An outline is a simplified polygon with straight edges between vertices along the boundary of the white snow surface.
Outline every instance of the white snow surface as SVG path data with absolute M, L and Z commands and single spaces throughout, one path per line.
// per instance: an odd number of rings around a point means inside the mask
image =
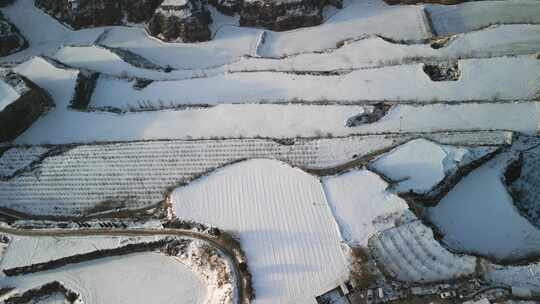
M 152 62 L 161 66 L 169 66 L 178 69 L 198 69 L 219 66 L 236 60 L 242 56 L 255 54 L 257 37 L 261 30 L 250 28 L 241 28 L 236 26 L 224 25 L 215 35 L 211 41 L 198 43 L 194 44 L 190 43 L 166 43 L 149 36 L 144 29 L 136 28 L 118 27 L 110 28 L 106 34 L 100 39 L 99 43 L 106 46 L 126 49 L 147 59 Z
M 4 110 L 4 109 L 15 101 L 20 97 L 19 93 L 12 87 L 0 78 L 0 112 Z
M 121 116 L 109 113 L 83 112 L 71 111 L 67 109 L 69 102 L 73 96 L 77 71 L 56 68 L 41 58 L 35 58 L 16 67 L 16 71 L 27 77 L 51 93 L 57 107 L 39 120 L 16 140 L 20 144 L 60 143 L 152 139 L 178 139 L 218 137 L 293 137 L 297 136 L 310 137 L 331 134 L 335 136 L 385 132 L 416 132 L 458 130 L 501 129 L 533 133 L 537 132 L 539 119 L 538 102 L 502 103 L 478 103 L 450 105 L 446 104 L 435 104 L 427 106 L 409 105 L 399 105 L 394 108 L 381 120 L 375 123 L 352 128 L 345 127 L 345 120 L 365 110 L 361 106 L 340 106 L 260 105 L 221 105 L 207 109 L 193 109 L 181 111 L 159 111 L 129 114 Z M 508 84 L 492 83 L 500 88 L 506 88 Z M 485 94 L 497 94 L 487 86 Z M 535 87 L 528 87 L 532 95 Z
M 303 53 L 283 58 L 240 57 L 239 59 L 221 66 L 210 68 L 172 70 L 168 73 L 163 71 L 139 68 L 126 63 L 117 55 L 105 48 L 98 46 L 66 46 L 60 49 L 54 54 L 54 58 L 73 67 L 91 69 L 106 74 L 125 77 L 138 77 L 157 80 L 177 80 L 198 77 L 203 77 L 213 76 L 227 72 L 258 71 L 270 70 L 281 71 L 327 71 L 356 69 L 404 63 L 415 58 L 427 58 L 433 60 L 500 56 L 535 53 L 540 47 L 540 25 L 529 25 L 519 24 L 494 26 L 486 29 L 458 35 L 452 39 L 447 46 L 439 49 L 434 49 L 427 44 L 415 44 L 409 45 L 390 42 L 374 35 L 368 35 L 357 40 L 345 43 L 341 48 L 327 50 L 321 53 Z
M 485 271 L 487 279 L 496 284 L 503 284 L 514 287 L 525 288 L 537 293 L 540 293 L 540 262 L 535 262 L 527 265 L 513 266 L 505 266 L 493 264 L 488 264 Z
M 202 278 L 187 266 L 170 257 L 155 253 L 138 253 L 117 257 L 109 257 L 87 262 L 65 266 L 60 268 L 6 279 L 6 283 L 15 285 L 20 291 L 38 287 L 46 283 L 57 280 L 62 282 L 68 288 L 80 293 L 85 304 L 113 304 L 124 303 L 137 304 L 160 303 L 201 304 L 212 304 L 207 301 L 208 293 L 208 288 Z
M 397 227 L 386 230 L 378 234 L 374 238 L 370 239 L 370 247 L 374 256 L 378 263 L 394 278 L 401 281 L 415 283 L 421 282 L 425 283 L 452 280 L 472 275 L 475 271 L 477 258 L 470 256 L 454 254 L 441 245 L 434 237 L 432 229 L 423 224 L 420 220 L 416 220 Z
M 501 129 L 537 133 L 540 120 L 537 98 L 540 62 L 531 56 L 460 60 L 461 78 L 455 82 L 431 82 L 418 63 L 395 66 L 421 56 L 433 60 L 530 54 L 539 48 L 539 26 L 530 24 L 502 25 L 475 31 L 495 23 L 540 23 L 540 6 L 534 1 L 485 1 L 454 6 L 425 5 L 389 6 L 378 0 L 345 0 L 345 8 L 328 17 L 323 25 L 283 32 L 237 27 L 237 18 L 224 18 L 212 25 L 213 41 L 195 44 L 165 43 L 149 36 L 142 28 L 110 27 L 72 31 L 35 7 L 32 0 L 19 0 L 1 11 L 18 27 L 31 45 L 27 50 L 0 59 L 1 62 L 19 62 L 36 55 L 50 55 L 73 66 L 94 69 L 111 75 L 132 76 L 161 80 L 140 91 L 133 90 L 132 83 L 107 77 L 100 78 L 91 106 L 136 107 L 139 101 L 218 105 L 208 109 L 169 110 L 121 115 L 95 112 L 76 112 L 68 109 L 78 71 L 56 68 L 38 56 L 17 66 L 15 70 L 49 91 L 58 106 L 17 139 L 17 143 L 56 143 L 253 136 L 284 137 L 457 130 Z M 419 221 L 411 221 L 405 202 L 389 192 L 387 183 L 369 170 L 357 170 L 320 180 L 276 160 L 251 160 L 227 166 L 174 191 L 172 198 L 176 215 L 239 233 L 253 274 L 258 303 L 314 303 L 314 297 L 341 283 L 347 275 L 347 262 L 340 241 L 363 246 L 376 231 L 380 257 L 395 276 L 406 281 L 451 279 L 474 272 L 476 258 L 451 254 L 434 239 L 432 231 Z M 446 235 L 444 241 L 455 249 L 505 260 L 540 253 L 540 234 L 515 209 L 500 179 L 504 161 L 498 158 L 463 179 L 437 207 L 427 209 L 432 219 Z M 9 279 L 20 288 L 27 289 L 57 279 L 83 295 L 85 303 L 207 303 L 211 297 L 207 283 L 190 269 L 168 257 L 149 253 L 99 260 Z M 90 195 L 118 194 L 128 188 L 93 184 L 100 192 L 83 192 L 73 184 L 76 170 L 92 181 L 117 171 L 122 163 L 107 163 L 129 158 L 129 150 L 146 144 L 137 143 L 102 148 L 78 147 L 42 171 L 0 185 L 6 193 L 15 193 L 29 209 L 48 211 L 67 187 L 81 197 L 62 196 L 67 201 L 87 207 L 96 201 Z M 392 179 L 410 178 L 398 184 L 398 189 L 425 191 L 470 157 L 470 150 L 439 145 L 424 139 L 399 147 L 379 159 Z M 180 177 L 191 176 L 230 161 L 229 145 L 222 151 L 212 142 L 201 150 L 224 152 L 221 157 L 204 155 L 212 162 L 197 162 L 184 155 L 196 152 L 199 147 L 170 144 L 163 158 L 138 158 L 138 172 L 125 174 L 135 196 L 150 188 L 142 197 L 162 198 L 161 188 Z M 69 255 L 118 246 L 134 240 L 126 238 L 34 238 L 16 237 L 1 264 L 5 268 L 42 262 Z M 272 146 L 271 151 L 251 151 L 255 156 L 282 158 L 313 167 L 335 165 L 378 148 L 385 148 L 400 141 L 389 138 L 371 138 L 333 147 L 326 141 L 317 153 Z M 333 100 L 356 102 L 360 100 L 489 101 L 493 103 L 398 105 L 378 122 L 353 128 L 344 127 L 347 119 L 370 109 L 362 106 L 317 106 L 258 104 L 234 105 L 220 103 L 259 102 L 287 102 L 296 99 L 310 101 Z M 487 277 L 495 282 L 540 289 L 538 263 L 525 267 L 488 266 Z M 37 159 L 44 152 L 38 146 L 18 155 L 22 148 L 8 150 L 0 159 L 0 175 L 7 176 Z M 125 48 L 160 66 L 177 68 L 170 73 L 134 67 L 110 51 L 94 44 Z M 377 36 L 421 43 L 432 36 L 424 11 L 428 10 L 438 35 L 474 31 L 454 37 L 448 46 L 435 50 L 428 45 L 391 43 Z M 358 69 L 350 73 L 337 76 L 295 75 L 265 71 L 310 70 Z M 0 111 L 17 97 L 0 81 Z M 187 164 L 174 175 L 170 163 L 172 151 L 180 151 Z M 54 183 L 62 184 L 64 189 L 49 187 L 48 173 Z M 502 104 L 499 99 L 528 101 Z M 113 158 L 95 161 L 104 154 Z M 81 167 L 68 167 L 78 161 Z
M 315 297 L 340 284 L 348 275 L 347 262 L 341 247 L 339 231 L 328 206 L 319 180 L 312 176 L 281 162 L 268 160 L 250 160 L 216 170 L 211 174 L 174 191 L 171 197 L 174 211 L 179 218 L 205 223 L 238 234 L 249 263 L 256 295 L 254 303 L 315 303 Z M 212 209 L 219 212 L 207 212 Z
M 126 245 L 145 242 L 156 241 L 163 238 L 163 236 L 128 237 L 108 236 L 63 237 L 39 237 L 13 236 L 10 245 L 9 249 L 2 260 L 2 269 L 7 269 L 32 265 L 33 264 L 43 263 L 79 254 L 83 254 L 101 250 L 111 249 L 121 247 Z
M 298 29 L 284 32 L 272 32 L 268 31 L 265 41 L 257 55 L 264 57 L 279 57 L 306 52 L 313 52 L 333 48 L 341 41 L 353 38 L 357 38 L 367 34 L 377 34 L 398 40 L 423 41 L 431 36 L 428 23 L 421 6 L 388 6 L 383 1 L 375 0 L 360 0 L 358 1 L 346 1 L 346 7 L 327 19 L 324 23 L 318 26 Z
M 31 214 L 71 216 L 84 214 L 101 202 L 111 200 L 126 201 L 127 207 L 134 208 L 141 208 L 156 204 L 163 200 L 168 188 L 178 184 L 191 181 L 202 174 L 223 166 L 243 159 L 260 158 L 277 159 L 305 169 L 326 169 L 336 167 L 377 151 L 390 148 L 416 137 L 415 133 L 401 135 L 371 135 L 324 139 L 296 139 L 294 143 L 284 144 L 268 139 L 234 139 L 189 141 L 151 141 L 77 146 L 61 154 L 45 158 L 41 163 L 30 171 L 19 174 L 5 181 L 0 181 L 0 197 L 2 197 L 2 206 Z M 446 133 L 424 134 L 428 138 L 450 144 L 459 144 L 465 141 L 479 145 L 499 145 L 507 143 L 511 132 L 460 132 L 458 133 Z M 13 154 L 22 156 L 21 163 L 31 162 L 35 157 L 31 154 L 27 154 L 25 147 L 20 147 Z
M 37 55 L 51 55 L 60 47 L 67 44 L 76 45 L 86 45 L 94 43 L 103 32 L 105 28 L 98 28 L 86 29 L 75 31 L 71 30 L 53 18 L 34 6 L 34 0 L 22 0 L 2 8 L 2 12 L 19 30 L 28 42 L 30 47 L 26 49 L 8 56 L 0 58 L 0 62 L 22 61 Z
M 436 143 L 425 139 L 417 139 L 399 146 L 377 158 L 377 159 L 369 165 L 377 172 L 381 173 L 392 180 L 398 182 L 395 188 L 395 192 L 407 192 L 412 191 L 416 193 L 424 193 L 429 191 L 445 178 L 448 175 L 453 173 L 460 167 L 484 156 L 496 149 L 487 147 L 474 148 L 458 147 L 442 145 Z
M 465 104 L 454 105 L 436 104 L 427 106 L 407 105 L 399 105 L 390 111 L 387 116 L 378 122 L 353 128 L 346 127 L 345 122 L 348 118 L 364 111 L 362 106 L 349 106 L 251 105 L 221 105 L 207 109 L 198 109 L 179 111 L 163 111 L 136 113 L 119 116 L 109 113 L 90 113 L 70 111 L 66 108 L 73 94 L 77 72 L 55 68 L 42 59 L 37 58 L 17 67 L 17 71 L 26 76 L 50 92 L 58 106 L 39 120 L 16 140 L 20 143 L 36 144 L 43 143 L 60 143 L 152 139 L 179 139 L 221 137 L 252 137 L 256 136 L 271 137 L 312 137 L 328 134 L 336 136 L 397 131 L 404 132 L 414 132 L 458 130 L 504 129 L 531 133 L 537 131 L 539 119 L 538 102 L 521 103 Z
M 413 218 L 413 214 L 409 211 L 407 203 L 397 196 L 386 191 L 389 185 L 376 174 L 367 170 L 354 170 L 343 174 L 322 178 L 322 182 L 329 205 L 340 227 L 343 239 L 351 246 L 367 246 L 369 237 L 380 231 L 393 227 L 397 221 L 401 221 Z
M 427 215 L 429 219 L 444 235 L 443 242 L 453 249 L 461 252 L 474 253 L 500 260 L 515 261 L 533 255 L 540 255 L 540 230 L 535 227 L 523 217 L 519 213 L 514 206 L 511 198 L 501 179 L 510 156 L 507 152 L 496 157 L 461 180 L 435 207 L 427 208 Z
M 458 81 L 433 82 L 424 71 L 422 64 L 403 65 L 364 70 L 357 70 L 344 75 L 330 76 L 299 75 L 273 72 L 229 73 L 208 77 L 171 81 L 156 81 L 142 89 L 135 89 L 130 81 L 106 77 L 99 78 L 90 103 L 91 107 L 114 107 L 124 109 L 128 106 L 135 108 L 142 102 L 150 102 L 157 108 L 162 101 L 165 105 L 197 104 L 248 103 L 268 102 L 272 103 L 287 102 L 298 100 L 309 102 L 329 101 L 354 102 L 369 100 L 402 100 L 429 103 L 436 101 L 522 100 L 533 99 L 540 90 L 539 85 L 530 85 L 537 81 L 540 73 L 540 61 L 530 56 L 520 56 L 483 59 L 468 59 L 459 62 L 461 73 Z
M 49 151 L 49 149 L 45 147 L 39 146 L 29 146 L 31 147 L 12 148 L 4 152 L 0 157 L 0 177 L 9 177 L 19 170 L 24 169 L 33 162 L 37 160 L 45 153 Z
M 536 0 L 517 0 L 515 1 L 477 1 L 464 3 L 457 5 L 441 5 L 427 4 L 426 9 L 430 16 L 435 32 L 439 35 L 446 35 L 460 33 L 480 29 L 495 24 L 540 24 L 540 7 Z

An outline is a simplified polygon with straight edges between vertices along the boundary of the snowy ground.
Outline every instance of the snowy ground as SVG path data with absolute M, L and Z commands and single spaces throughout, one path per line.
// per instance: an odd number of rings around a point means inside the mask
M 54 58 L 71 66 L 79 68 L 84 68 L 119 77 L 137 77 L 156 80 L 175 80 L 199 77 L 207 77 L 229 72 L 266 71 L 270 70 L 279 71 L 335 71 L 383 66 L 404 63 L 422 58 L 434 61 L 463 58 L 488 57 L 536 53 L 540 48 L 540 25 L 528 25 L 519 24 L 494 26 L 486 29 L 458 35 L 451 40 L 447 46 L 439 49 L 434 49 L 428 44 L 414 44 L 410 45 L 390 42 L 376 35 L 368 35 L 346 43 L 339 48 L 326 50 L 321 53 L 303 53 L 282 58 L 242 57 L 231 63 L 213 68 L 184 69 L 167 72 L 160 70 L 140 68 L 126 62 L 118 55 L 109 49 L 99 46 L 67 46 L 60 49 L 54 54 Z
M 508 144 L 513 133 L 488 131 L 516 131 L 537 135 L 540 122 L 540 59 L 540 6 L 533 0 L 482 1 L 453 6 L 426 5 L 390 6 L 379 0 L 345 0 L 343 10 L 325 9 L 323 25 L 282 32 L 238 27 L 238 16 L 228 18 L 213 10 L 212 41 L 197 44 L 165 43 L 149 36 L 140 25 L 72 31 L 33 6 L 33 0 L 18 0 L 1 12 L 19 28 L 30 44 L 29 49 L 0 59 L 49 92 L 57 106 L 14 141 L 18 145 L 85 143 L 28 168 L 53 146 L 16 147 L 0 154 L 0 206 L 42 215 L 80 215 L 104 201 L 117 201 L 129 207 L 141 207 L 160 202 L 171 188 L 179 186 L 170 197 L 177 217 L 209 224 L 237 234 L 245 251 L 255 287 L 255 303 L 314 303 L 315 297 L 345 282 L 349 273 L 348 246 L 369 246 L 386 272 L 400 280 L 418 283 L 453 279 L 474 273 L 481 259 L 448 251 L 472 253 L 491 258 L 514 261 L 540 252 L 540 232 L 516 211 L 501 178 L 508 154 L 503 154 L 466 176 L 436 207 L 426 209 L 430 221 L 445 235 L 440 244 L 431 229 L 411 214 L 407 204 L 395 191 L 427 191 L 458 168 L 494 149 L 477 147 Z M 202 247 L 194 242 L 186 254 L 172 258 L 152 253 L 109 258 L 1 280 L 23 291 L 57 279 L 82 295 L 85 303 L 219 303 L 223 291 L 215 291 L 215 277 L 206 276 L 205 263 L 195 259 Z M 132 242 L 126 238 L 15 238 L 1 263 L 5 269 Z M 538 264 L 502 267 L 482 261 L 486 277 L 496 283 L 540 289 Z M 70 109 L 79 68 L 101 72 L 90 106 L 98 111 L 75 111 Z M 425 63 L 436 64 L 458 61 L 460 73 L 458 81 L 432 81 L 423 69 Z M 379 120 L 348 128 L 348 119 L 376 111 L 373 101 L 385 101 L 394 106 Z M 354 160 L 381 150 L 389 151 L 366 168 L 348 168 Z M 0 81 L 0 110 L 16 97 Z M 156 80 L 143 89 L 134 90 L 130 76 Z M 454 34 L 445 45 L 433 44 L 432 36 Z M 58 68 L 41 56 L 50 56 L 74 68 Z M 134 113 L 116 114 L 102 111 L 106 106 Z M 124 58 L 115 48 L 126 50 L 141 58 Z M 300 169 L 322 174 L 340 174 L 319 178 Z M 213 105 L 209 108 L 187 107 L 200 104 Z M 383 172 L 394 184 L 374 173 Z
M 400 281 L 409 282 L 420 282 L 425 283 L 456 279 L 462 277 L 471 275 L 475 272 L 476 262 L 476 257 L 463 256 L 452 253 L 445 248 L 434 238 L 432 230 L 420 221 L 416 220 L 397 227 L 389 229 L 380 233 L 370 240 L 370 247 L 377 261 L 385 270 L 390 276 L 395 278 Z
M 415 218 L 408 209 L 408 205 L 401 199 L 397 196 L 386 191 L 389 185 L 376 174 L 366 170 L 355 170 L 341 175 L 326 177 L 322 178 L 322 183 L 331 209 L 340 227 L 343 239 L 351 246 L 367 246 L 369 237 L 380 231 L 385 230 L 396 225 L 396 223 L 407 221 Z
M 17 67 L 18 72 L 28 77 L 49 91 L 55 100 L 57 107 L 39 120 L 16 140 L 15 142 L 36 144 L 43 143 L 64 143 L 153 139 L 176 139 L 222 137 L 292 137 L 299 136 L 306 137 L 330 134 L 335 136 L 359 133 L 416 132 L 495 129 L 512 130 L 530 133 L 538 129 L 539 114 L 537 102 L 507 103 L 477 103 L 453 105 L 437 104 L 427 106 L 409 105 L 399 105 L 392 109 L 385 118 L 378 122 L 353 128 L 345 127 L 345 120 L 364 111 L 362 106 L 317 106 L 309 107 L 297 105 L 284 107 L 279 105 L 222 105 L 207 109 L 196 109 L 177 111 L 158 111 L 117 115 L 109 113 L 79 112 L 66 109 L 73 95 L 77 71 L 56 68 L 39 57 Z
M 318 179 L 286 164 L 270 160 L 250 160 L 219 169 L 211 174 L 174 191 L 171 198 L 174 211 L 178 217 L 217 226 L 238 235 L 249 260 L 256 296 L 254 303 L 315 303 L 315 297 L 340 284 L 348 275 L 347 262 L 341 247 L 339 232 L 326 201 L 324 193 Z M 210 210 L 219 210 L 219 212 L 207 212 Z
M 504 266 L 488 264 L 485 271 L 486 273 L 485 277 L 489 280 L 497 284 L 503 284 L 528 289 L 537 293 L 540 293 L 540 263 L 536 262 L 528 265 L 514 266 Z
M 49 149 L 45 147 L 39 146 L 33 146 L 26 148 L 16 148 L 10 149 L 3 153 L 0 158 L 0 178 L 6 178 L 11 176 L 18 171 L 26 168 L 35 161 L 39 159 L 42 155 L 49 151 Z
M 171 303 L 194 304 L 213 303 L 206 301 L 207 293 L 207 286 L 201 277 L 187 266 L 165 255 L 153 253 L 139 253 L 118 257 L 111 257 L 67 266 L 57 269 L 4 279 L 5 283 L 15 285 L 21 292 L 55 280 L 61 281 L 68 288 L 80 293 L 85 304 L 105 304 L 128 303 L 136 304 L 157 303 Z
M 1 268 L 6 269 L 28 266 L 33 264 L 44 263 L 79 254 L 83 254 L 99 250 L 103 250 L 116 248 L 130 244 L 155 241 L 164 238 L 160 236 L 152 237 L 119 237 L 99 236 L 77 237 L 35 237 L 13 236 L 9 248 L 2 261 Z
M 531 256 L 538 256 L 540 252 L 540 230 L 534 226 L 518 213 L 514 206 L 511 198 L 501 179 L 510 155 L 505 152 L 471 173 L 457 184 L 439 203 L 436 207 L 426 209 L 429 220 L 444 234 L 443 242 L 455 250 L 473 253 L 499 260 L 514 261 Z
M 22 51 L 6 57 L 0 58 L 0 62 L 6 62 L 21 61 L 37 55 L 50 54 L 57 48 L 67 43 L 77 45 L 85 45 L 94 43 L 103 32 L 103 28 L 89 29 L 74 31 L 70 30 L 51 17 L 47 15 L 33 5 L 33 0 L 22 0 L 16 2 L 12 5 L 2 8 L 2 12 L 20 31 L 25 38 L 29 42 L 30 47 Z
M 531 24 L 540 24 L 540 8 L 535 0 L 517 0 L 515 1 L 480 1 L 460 4 L 456 6 L 436 5 L 426 5 L 426 9 L 430 16 L 434 27 L 435 32 L 439 35 L 446 35 L 465 32 L 480 29 L 495 24 L 516 24 L 520 23 Z
M 354 71 L 344 75 L 330 76 L 299 75 L 283 73 L 263 72 L 224 74 L 211 77 L 176 81 L 153 82 L 143 89 L 135 89 L 132 82 L 104 77 L 99 79 L 90 104 L 93 107 L 113 107 L 127 110 L 131 108 L 136 109 L 144 102 L 152 104 L 156 108 L 165 105 L 193 104 L 252 103 L 263 102 L 274 103 L 278 102 L 285 103 L 293 101 L 318 102 L 335 101 L 353 103 L 364 101 L 402 100 L 429 103 L 445 101 L 477 101 L 522 100 L 534 99 L 540 88 L 530 85 L 539 81 L 540 61 L 530 55 L 511 58 L 473 59 L 460 61 L 459 66 L 461 73 L 459 80 L 446 82 L 433 82 L 424 71 L 422 64 L 403 65 L 369 70 Z
M 4 110 L 4 109 L 20 97 L 17 91 L 8 84 L 5 82 L 0 78 L 0 111 Z
M 370 168 L 394 181 L 393 190 L 399 193 L 411 192 L 418 193 L 425 193 L 431 190 L 448 176 L 454 173 L 460 168 L 495 151 L 496 147 L 482 147 L 474 148 L 447 146 L 442 145 L 423 139 L 417 139 L 397 147 L 391 151 L 379 157 L 370 164 Z
M 329 18 L 320 26 L 294 30 L 280 33 L 269 32 L 257 55 L 264 57 L 282 57 L 288 55 L 309 52 L 321 51 L 326 49 L 333 48 L 340 42 L 344 40 L 358 38 L 366 34 L 377 34 L 398 40 L 421 41 L 430 37 L 431 33 L 423 9 L 419 6 L 389 6 L 378 0 L 370 0 L 366 1 L 345 1 L 346 9 L 341 10 Z
M 202 174 L 242 159 L 259 158 L 277 159 L 308 170 L 329 169 L 343 165 L 354 160 L 381 150 L 385 150 L 419 136 L 418 134 L 404 134 L 400 135 L 380 135 L 358 136 L 330 139 L 296 139 L 294 143 L 283 144 L 270 139 L 241 139 L 190 141 L 157 141 L 78 146 L 58 155 L 48 157 L 31 170 L 0 182 L 0 199 L 4 206 L 32 214 L 79 215 L 92 209 L 104 201 L 115 201 L 117 205 L 129 208 L 145 207 L 156 204 L 163 200 L 169 187 L 190 181 Z M 423 135 L 432 140 L 448 144 L 503 145 L 507 143 L 511 134 L 506 132 L 471 132 L 469 133 L 439 133 Z M 39 146 L 32 149 L 21 147 L 9 151 L 0 158 L 0 163 L 9 161 L 13 155 L 17 155 L 19 163 L 28 163 L 36 159 L 33 150 L 39 150 Z

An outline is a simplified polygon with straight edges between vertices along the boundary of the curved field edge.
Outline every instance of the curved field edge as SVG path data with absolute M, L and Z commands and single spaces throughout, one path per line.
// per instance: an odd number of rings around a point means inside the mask
M 191 157 L 205 153 L 202 163 L 187 171 L 180 167 L 167 174 L 167 183 L 158 182 L 149 190 L 156 194 L 151 196 L 147 194 L 138 197 L 139 202 L 135 205 L 125 201 L 128 197 L 122 199 L 118 191 L 130 190 L 131 184 L 118 184 L 116 191 L 112 187 L 107 193 L 113 198 L 105 200 L 94 199 L 83 197 L 72 197 L 72 201 L 83 199 L 91 203 L 82 214 L 71 214 L 73 218 L 90 218 L 98 216 L 121 217 L 144 215 L 146 209 L 159 208 L 153 212 L 159 217 L 163 216 L 162 203 L 167 201 L 167 195 L 173 188 L 187 184 L 191 181 L 208 174 L 218 168 L 250 158 L 264 158 L 281 160 L 310 173 L 318 176 L 335 174 L 357 167 L 361 167 L 377 156 L 395 147 L 417 138 L 423 138 L 443 144 L 483 146 L 499 146 L 511 143 L 511 133 L 507 132 L 448 132 L 425 134 L 419 133 L 345 137 L 341 138 L 305 139 L 300 138 L 284 140 L 266 139 L 244 139 L 177 141 L 153 141 L 105 144 L 57 146 L 54 150 L 65 151 L 46 158 L 29 166 L 20 169 L 20 174 L 2 182 L 12 190 L 18 189 L 18 178 L 26 180 L 37 174 L 42 175 L 40 181 L 33 182 L 34 188 L 45 181 L 46 175 L 55 173 L 57 160 L 64 164 L 69 159 L 76 175 L 69 173 L 62 173 L 63 179 L 79 179 L 76 172 L 89 171 L 83 167 L 90 165 L 90 159 L 97 157 L 95 166 L 102 167 L 111 161 L 126 164 L 114 170 L 126 171 L 127 176 L 132 178 L 144 173 L 141 177 L 148 182 L 152 181 L 154 173 L 161 167 L 155 160 L 163 158 L 163 165 L 170 164 L 172 158 L 179 165 L 192 162 Z M 16 209 L 4 204 L 4 211 L 12 210 L 11 215 L 15 218 L 39 218 L 41 214 L 43 219 L 69 219 L 70 213 L 44 214 L 36 211 Z M 138 167 L 130 167 L 133 163 L 129 150 L 146 151 L 144 156 L 139 156 L 141 163 Z M 173 152 L 179 149 L 185 151 L 182 155 Z M 175 153 L 175 157 L 169 158 L 169 153 Z M 59 201 L 51 205 L 62 206 Z M 133 197 L 137 191 L 129 191 Z M 25 147 L 21 151 L 24 158 Z M 41 196 L 31 196 L 39 200 Z M 51 164 L 49 169 L 48 162 L 55 160 Z M 146 160 L 152 160 L 148 165 Z M 70 189 L 66 194 L 72 193 Z
M 101 236 L 105 237 L 118 236 L 153 236 L 158 238 L 154 241 L 138 242 L 113 248 L 87 252 L 56 258 L 49 261 L 2 270 L 9 276 L 16 276 L 56 269 L 69 265 L 73 265 L 106 257 L 119 256 L 134 253 L 158 251 L 167 256 L 174 257 L 181 263 L 190 268 L 196 273 L 202 271 L 202 277 L 207 283 L 215 288 L 222 288 L 226 291 L 228 283 L 233 287 L 232 293 L 222 292 L 223 296 L 228 297 L 236 303 L 248 303 L 254 297 L 251 285 L 251 277 L 245 256 L 239 242 L 231 235 L 224 231 L 214 228 L 211 233 L 198 231 L 173 228 L 151 229 L 80 229 L 76 230 L 66 229 L 21 229 L 1 227 L 0 232 L 17 236 L 39 237 L 52 236 L 59 238 L 75 236 L 84 240 L 84 236 Z M 186 247 L 192 245 L 196 248 L 203 247 L 209 247 L 208 257 L 216 256 L 218 261 L 222 260 L 227 265 L 226 269 L 217 267 L 213 264 L 201 263 L 194 260 L 195 253 L 185 254 Z M 224 269 L 220 273 L 212 273 L 217 269 Z M 212 282 L 216 279 L 223 280 L 219 282 Z M 174 226 L 174 221 L 170 225 Z
M 521 262 L 524 263 L 530 263 L 533 261 L 529 260 L 525 262 Z M 506 265 L 510 265 L 512 264 L 508 264 Z M 436 237 L 435 240 L 437 240 Z M 212 174 L 211 172 L 210 175 Z M 200 176 L 199 178 L 201 178 Z

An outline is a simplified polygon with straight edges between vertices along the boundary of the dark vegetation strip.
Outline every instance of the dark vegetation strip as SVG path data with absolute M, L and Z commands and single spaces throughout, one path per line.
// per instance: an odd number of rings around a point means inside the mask
M 40 287 L 29 290 L 20 295 L 16 295 L 6 299 L 4 303 L 9 304 L 20 304 L 31 303 L 33 300 L 50 295 L 54 293 L 60 293 L 64 295 L 67 302 L 71 304 L 78 300 L 80 297 L 80 295 L 64 286 L 60 281 L 54 281 L 49 283 L 45 284 Z
M 35 230 L 0 227 L 0 232 L 16 235 L 31 236 L 35 237 L 44 236 L 55 236 L 59 237 L 80 236 L 162 236 L 181 237 L 197 239 L 205 242 L 219 250 L 232 261 L 233 270 L 236 278 L 236 288 L 239 292 L 238 303 L 249 303 L 255 296 L 252 284 L 252 277 L 248 265 L 248 261 L 239 241 L 231 234 L 225 231 L 219 230 L 208 230 L 208 232 L 201 232 L 190 230 L 184 230 L 172 228 L 154 229 L 140 229 L 136 230 L 124 229 L 83 229 L 75 230 L 49 229 Z M 16 275 L 40 271 L 57 268 L 69 264 L 82 262 L 107 256 L 113 256 L 122 255 L 134 252 L 141 252 L 158 249 L 166 245 L 172 238 L 167 238 L 159 241 L 145 243 L 141 246 L 138 244 L 132 244 L 118 248 L 107 250 L 102 250 L 60 259 L 45 263 L 41 263 L 29 266 L 3 270 L 6 275 Z M 174 220 L 167 226 L 184 225 L 186 224 L 177 224 Z

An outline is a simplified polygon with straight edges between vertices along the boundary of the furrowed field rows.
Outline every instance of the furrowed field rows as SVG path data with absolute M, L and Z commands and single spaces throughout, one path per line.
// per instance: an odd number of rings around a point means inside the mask
M 59 216 L 80 215 L 93 211 L 101 211 L 114 208 L 133 208 L 148 207 L 164 200 L 169 187 L 188 182 L 201 175 L 227 164 L 244 159 L 259 158 L 277 159 L 308 170 L 334 168 L 364 156 L 381 150 L 385 150 L 421 135 L 418 134 L 401 134 L 399 135 L 375 135 L 328 139 L 299 139 L 289 142 L 278 142 L 268 139 L 240 139 L 189 141 L 160 141 L 76 146 L 63 153 L 45 158 L 42 162 L 5 181 L 0 182 L 0 206 L 36 215 L 55 215 Z M 446 133 L 424 134 L 423 137 L 449 144 L 499 145 L 508 143 L 511 133 L 505 132 L 476 132 L 474 133 Z M 28 150 L 28 158 L 36 157 Z
M 474 257 L 455 255 L 439 244 L 435 239 L 431 229 L 418 220 L 398 227 L 387 230 L 373 237 L 370 241 L 370 246 L 378 263 L 384 267 L 388 274 L 398 280 L 408 282 L 434 282 L 454 279 L 474 273 L 476 264 L 476 258 Z
M 38 159 L 50 149 L 44 147 L 38 146 L 34 146 L 34 147 L 14 149 L 10 149 L 0 157 L 0 179 L 4 178 L 9 177 L 15 173 L 19 170 L 29 165 Z

